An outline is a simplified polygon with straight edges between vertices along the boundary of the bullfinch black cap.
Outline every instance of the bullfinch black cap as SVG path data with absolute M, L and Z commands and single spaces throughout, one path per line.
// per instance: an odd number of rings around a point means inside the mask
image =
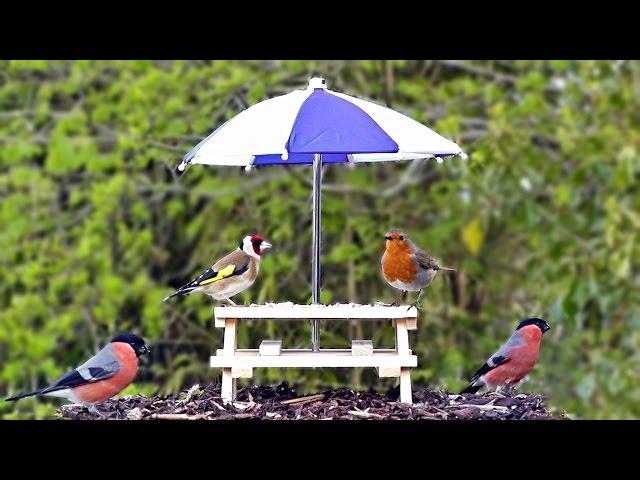
M 521 321 L 515 330 L 518 330 L 526 326 L 530 325 L 534 325 L 538 326 L 543 334 L 551 328 L 543 319 L 532 317 L 533 318 L 528 318 Z
M 150 352 L 150 350 L 146 344 L 143 338 L 137 335 L 130 333 L 126 333 L 122 334 L 119 334 L 113 337 L 111 341 L 112 342 L 128 343 L 134 350 L 138 357 L 142 355 Z

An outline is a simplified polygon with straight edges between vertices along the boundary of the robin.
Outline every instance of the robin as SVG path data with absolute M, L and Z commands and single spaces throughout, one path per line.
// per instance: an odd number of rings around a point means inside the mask
M 194 292 L 201 292 L 210 296 L 215 300 L 224 300 L 233 305 L 237 305 L 229 298 L 247 289 L 254 283 L 258 273 L 262 254 L 264 250 L 273 247 L 258 234 L 245 236 L 240 242 L 238 248 L 218 261 L 192 281 L 180 287 L 177 291 L 162 300 L 166 301 L 175 296 L 186 296 Z
M 396 229 L 390 229 L 385 236 L 385 250 L 381 262 L 384 279 L 393 287 L 402 291 L 391 305 L 397 306 L 400 300 L 405 301 L 409 291 L 420 291 L 418 297 L 412 306 L 418 306 L 424 290 L 433 280 L 438 271 L 455 271 L 454 269 L 440 266 L 434 258 L 414 244 L 404 232 Z

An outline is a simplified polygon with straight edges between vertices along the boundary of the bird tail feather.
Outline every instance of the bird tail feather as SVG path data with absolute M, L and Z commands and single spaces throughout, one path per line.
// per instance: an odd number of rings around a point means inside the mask
M 468 393 L 475 394 L 482 388 L 483 384 L 479 382 L 478 383 L 472 384 L 471 384 L 464 389 L 458 394 Z
M 31 392 L 25 393 L 24 393 L 11 397 L 5 399 L 5 401 L 15 401 L 19 400 L 23 398 L 39 395 L 41 394 L 43 389 L 42 389 Z
M 196 287 L 187 287 L 189 288 L 180 289 L 168 296 L 163 299 L 163 303 L 170 299 L 176 296 L 185 296 L 192 292 Z

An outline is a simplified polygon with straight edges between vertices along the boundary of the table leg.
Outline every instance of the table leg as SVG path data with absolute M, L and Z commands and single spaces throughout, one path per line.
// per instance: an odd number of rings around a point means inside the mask
M 225 319 L 224 345 L 223 346 L 224 356 L 234 356 L 237 346 L 237 319 Z M 234 400 L 236 396 L 236 388 L 237 380 L 233 377 L 232 368 L 223 368 L 221 394 L 224 404 Z
M 410 356 L 407 319 L 396 319 L 396 350 L 398 355 L 402 357 Z M 400 374 L 400 401 L 404 403 L 412 404 L 411 379 L 410 375 L 411 371 L 411 367 L 402 367 Z
M 403 403 L 412 404 L 412 400 L 411 379 L 410 375 L 411 369 L 410 367 L 401 367 L 400 384 L 400 401 Z

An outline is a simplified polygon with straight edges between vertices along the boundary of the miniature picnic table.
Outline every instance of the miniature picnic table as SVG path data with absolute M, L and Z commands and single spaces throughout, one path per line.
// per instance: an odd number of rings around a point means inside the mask
M 408 330 L 417 330 L 417 309 L 412 306 L 360 305 L 350 304 L 322 305 L 303 305 L 286 303 L 247 306 L 223 306 L 214 308 L 215 327 L 224 328 L 224 345 L 210 359 L 210 367 L 223 369 L 221 395 L 225 403 L 236 399 L 236 378 L 253 378 L 253 368 L 310 368 L 371 367 L 376 368 L 379 377 L 400 377 L 400 402 L 412 404 L 410 369 L 417 366 L 417 357 L 409 347 Z M 321 349 L 315 352 L 311 349 L 281 349 L 281 340 L 263 340 L 259 349 L 237 349 L 237 334 L 239 320 L 259 320 L 307 321 L 311 320 L 344 321 L 392 321 L 395 331 L 395 345 L 393 349 L 374 349 L 371 340 L 353 340 L 351 349 Z

